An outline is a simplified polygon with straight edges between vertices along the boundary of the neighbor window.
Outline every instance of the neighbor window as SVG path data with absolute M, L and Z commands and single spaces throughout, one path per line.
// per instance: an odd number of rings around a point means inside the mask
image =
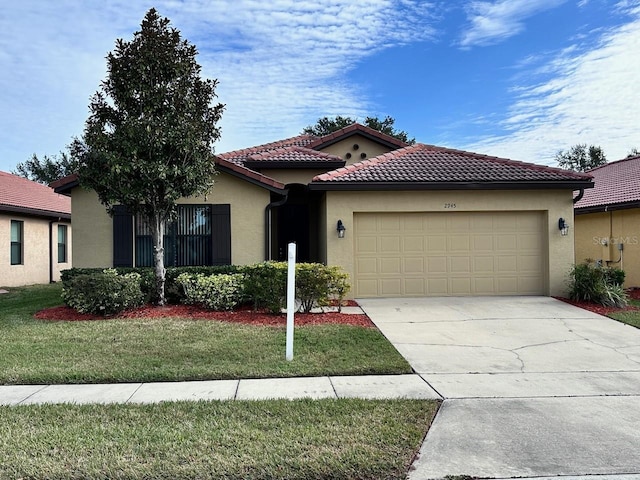
M 212 244 L 211 205 L 179 205 L 177 209 L 177 216 L 176 220 L 167 224 L 164 239 L 164 258 L 165 266 L 189 266 L 212 265 Z M 136 220 L 136 266 L 153 266 L 153 251 L 151 229 L 139 216 Z
M 11 220 L 11 250 L 10 254 L 11 260 L 11 265 L 18 265 L 23 263 L 23 232 L 24 228 L 23 225 L 24 221 L 19 221 Z
M 58 263 L 67 263 L 67 225 L 58 225 Z

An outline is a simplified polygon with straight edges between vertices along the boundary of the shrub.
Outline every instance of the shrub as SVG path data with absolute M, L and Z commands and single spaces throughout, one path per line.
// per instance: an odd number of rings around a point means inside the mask
M 596 264 L 591 263 L 587 261 L 581 264 L 574 265 L 570 272 L 569 289 L 569 297 L 574 300 L 592 302 L 607 306 L 622 307 L 626 306 L 628 302 L 628 298 L 622 286 L 624 279 L 624 272 L 619 269 L 606 268 Z
M 243 274 L 222 274 L 206 276 L 198 273 L 194 274 L 186 273 L 182 273 L 176 279 L 176 284 L 182 288 L 184 297 L 184 302 L 188 304 L 197 304 L 215 310 L 231 310 L 243 299 Z
M 244 286 L 244 290 L 246 297 L 254 304 L 254 309 L 265 308 L 273 313 L 280 313 L 285 306 L 286 298 L 287 266 L 286 262 L 277 262 L 269 261 L 240 267 L 241 272 L 245 275 Z
M 140 275 L 134 272 L 120 275 L 113 269 L 108 269 L 101 272 L 88 274 L 80 274 L 67 279 L 64 284 L 62 296 L 65 304 L 81 313 L 112 315 L 142 305 L 144 301 L 144 296 L 140 287 Z
M 328 305 L 330 300 L 342 301 L 349 289 L 348 277 L 340 267 L 329 267 L 319 263 L 297 263 L 296 268 L 296 297 L 300 302 L 300 310 L 307 314 L 313 307 L 322 307 Z M 286 303 L 287 273 L 287 262 L 264 262 L 262 263 L 242 267 L 245 277 L 245 292 L 247 296 L 253 303 L 255 308 L 266 308 L 273 313 L 280 313 Z

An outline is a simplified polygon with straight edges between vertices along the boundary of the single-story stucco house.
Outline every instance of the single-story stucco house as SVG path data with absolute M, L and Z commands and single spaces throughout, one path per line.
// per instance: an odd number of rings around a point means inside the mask
M 11 287 L 52 282 L 60 280 L 60 271 L 71 267 L 71 200 L 66 196 L 55 193 L 52 188 L 10 173 L 0 172 L 0 253 L 0 287 Z
M 598 167 L 587 172 L 594 177 L 595 187 L 585 192 L 584 196 L 575 204 L 575 262 L 580 263 L 588 259 L 600 262 L 604 265 L 623 269 L 626 273 L 625 287 L 640 287 L 640 156 L 634 156 Z
M 449 295 L 557 295 L 564 292 L 566 275 L 574 259 L 573 233 L 563 237 L 558 228 L 559 219 L 573 219 L 573 193 L 594 186 L 589 175 L 424 144 L 411 145 L 356 123 L 324 137 L 304 135 L 216 156 L 219 177 L 207 198 L 187 198 L 180 200 L 179 217 L 167 236 L 167 265 L 213 264 L 246 264 L 271 259 L 285 259 L 287 243 L 296 241 L 299 261 L 313 261 L 342 266 L 351 277 L 354 297 Z M 151 264 L 151 242 L 145 226 L 122 210 L 110 219 L 94 192 L 82 189 L 74 175 L 55 183 L 56 192 L 72 195 L 75 236 L 74 265 L 80 267 L 103 267 Z

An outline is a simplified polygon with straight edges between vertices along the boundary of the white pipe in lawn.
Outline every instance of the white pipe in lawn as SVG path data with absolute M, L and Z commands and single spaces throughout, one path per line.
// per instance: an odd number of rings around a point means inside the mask
M 287 287 L 287 316 L 286 339 L 286 360 L 290 362 L 293 358 L 294 317 L 295 305 L 295 274 L 296 252 L 296 244 L 291 242 L 288 246 L 288 264 Z

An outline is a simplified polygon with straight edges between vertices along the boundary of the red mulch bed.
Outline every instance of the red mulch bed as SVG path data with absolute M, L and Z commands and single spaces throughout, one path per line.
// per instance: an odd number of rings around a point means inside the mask
M 53 321 L 93 321 L 117 318 L 122 319 L 151 318 L 159 318 L 174 317 L 221 321 L 254 325 L 271 326 L 286 326 L 286 316 L 270 314 L 265 312 L 242 309 L 229 312 L 220 312 L 203 309 L 195 306 L 181 305 L 168 305 L 163 307 L 147 306 L 135 309 L 113 316 L 102 316 L 78 313 L 74 309 L 64 306 L 45 309 L 38 312 L 34 315 L 35 319 Z M 365 314 L 349 314 L 333 313 L 311 313 L 307 314 L 295 313 L 295 325 L 301 325 L 342 324 L 374 328 L 374 324 Z
M 590 302 L 578 301 L 560 297 L 553 297 L 565 302 L 601 315 L 607 315 L 614 312 L 627 311 L 635 311 L 640 310 L 640 308 L 636 306 L 630 305 L 624 308 L 608 307 L 593 303 Z M 636 300 L 640 300 L 640 289 L 635 288 L 628 291 L 628 293 L 630 298 Z

